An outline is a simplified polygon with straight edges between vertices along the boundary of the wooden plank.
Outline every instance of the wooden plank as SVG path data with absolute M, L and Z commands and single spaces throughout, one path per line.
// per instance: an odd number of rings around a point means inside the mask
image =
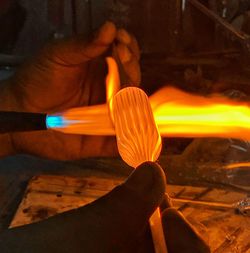
M 38 221 L 59 213 L 88 204 L 111 190 L 123 181 L 122 179 L 91 176 L 85 177 L 81 176 L 75 177 L 71 176 L 51 175 L 41 175 L 32 178 L 29 183 L 22 201 L 10 226 L 13 227 Z M 229 253 L 245 253 L 250 252 L 250 218 L 236 213 L 232 210 L 210 208 L 206 206 L 199 206 L 187 204 L 185 208 L 182 208 L 182 213 L 201 234 L 204 239 L 208 242 L 213 252 L 218 253 L 222 252 Z M 167 185 L 167 191 L 172 198 L 178 198 L 203 201 L 209 201 L 213 203 L 220 202 L 230 204 L 234 203 L 247 197 L 247 193 L 231 191 L 227 189 L 219 189 L 203 187 L 198 187 L 174 185 Z M 176 204 L 176 208 L 183 206 L 183 204 Z
M 14 227 L 38 221 L 59 213 L 85 205 L 104 195 L 117 185 L 122 182 L 118 180 L 105 179 L 96 177 L 76 177 L 62 176 L 44 175 L 32 178 L 28 186 L 23 199 L 11 223 L 10 227 Z

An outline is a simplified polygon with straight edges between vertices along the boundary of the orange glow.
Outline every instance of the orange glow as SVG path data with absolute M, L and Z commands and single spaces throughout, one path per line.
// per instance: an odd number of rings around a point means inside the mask
M 160 155 L 162 144 L 160 135 L 156 124 L 154 118 L 149 100 L 144 91 L 136 87 L 127 87 L 117 93 L 112 100 L 112 112 L 115 129 L 118 149 L 121 156 L 126 163 L 135 168 L 146 161 L 156 161 Z
M 114 127 L 109 115 L 109 108 L 107 104 L 102 104 L 104 105 L 99 105 L 83 107 L 73 108 L 61 113 L 55 114 L 56 116 L 60 116 L 64 118 L 66 123 L 61 127 L 56 127 L 52 129 L 66 133 L 74 134 L 97 135 L 115 135 Z
M 158 91 L 149 98 L 157 126 L 161 135 L 165 137 L 226 137 L 250 140 L 250 108 L 248 103 L 244 102 L 238 102 L 216 95 L 208 97 L 204 97 L 187 93 L 172 87 L 165 87 Z M 52 129 L 67 133 L 95 135 L 115 135 L 114 128 L 109 111 L 109 106 L 112 106 L 111 100 L 120 88 L 120 83 L 117 65 L 113 58 L 107 58 L 109 73 L 106 80 L 107 94 L 107 104 L 87 107 L 72 108 L 64 112 L 56 114 L 63 118 L 65 122 L 59 127 L 53 127 Z
M 237 163 L 233 163 L 225 165 L 224 168 L 229 169 L 236 169 L 242 167 L 250 167 L 250 162 L 239 162 Z
M 107 57 L 106 61 L 108 65 L 108 73 L 106 79 L 106 98 L 107 104 L 91 106 L 84 107 L 72 108 L 66 111 L 59 113 L 53 115 L 61 118 L 63 122 L 59 125 L 57 127 L 53 127 L 53 129 L 61 132 L 73 134 L 98 135 L 115 135 L 115 131 L 110 116 L 110 107 L 112 106 L 110 102 L 113 96 L 119 91 L 120 87 L 120 82 L 117 64 L 112 57 Z
M 107 57 L 106 60 L 106 61 L 108 65 L 108 73 L 106 79 L 106 101 L 109 103 L 112 98 L 120 89 L 120 81 L 117 64 L 116 64 L 115 60 L 111 57 Z
M 154 94 L 150 99 L 157 125 L 162 136 L 189 137 L 228 137 L 235 138 L 250 139 L 250 109 L 247 103 L 236 102 L 220 96 L 216 95 L 209 97 L 205 97 L 189 94 L 172 87 L 165 87 Z

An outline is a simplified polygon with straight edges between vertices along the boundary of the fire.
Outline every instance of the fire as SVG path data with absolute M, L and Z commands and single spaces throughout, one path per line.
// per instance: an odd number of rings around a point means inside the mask
M 209 97 L 204 97 L 187 93 L 172 87 L 165 87 L 154 94 L 150 98 L 151 105 L 154 113 L 155 120 L 159 128 L 160 133 L 164 136 L 183 137 L 225 137 L 246 139 L 250 139 L 250 111 L 249 104 L 233 101 L 224 97 L 216 95 Z
M 51 115 L 47 116 L 47 127 L 61 132 L 72 134 L 98 135 L 115 135 L 113 124 L 109 115 L 109 108 L 107 104 L 99 105 L 84 107 L 79 107 L 70 109 L 64 112 Z
M 117 64 L 116 64 L 115 60 L 111 57 L 107 57 L 106 60 L 109 70 L 106 79 L 106 100 L 108 104 L 112 98 L 120 89 L 120 81 Z
M 156 124 L 157 124 L 161 135 L 167 137 L 225 137 L 245 139 L 250 139 L 250 108 L 248 103 L 244 102 L 238 102 L 216 95 L 208 97 L 204 97 L 187 93 L 172 87 L 165 87 L 158 91 L 149 98 L 152 108 Z M 107 104 L 85 107 L 73 108 L 58 114 L 48 116 L 47 123 L 48 127 L 66 133 L 97 135 L 115 135 L 114 127 L 110 115 L 111 105 L 110 101 L 120 88 L 120 83 L 118 71 L 115 61 L 111 58 L 107 59 L 109 70 L 106 81 L 107 93 Z

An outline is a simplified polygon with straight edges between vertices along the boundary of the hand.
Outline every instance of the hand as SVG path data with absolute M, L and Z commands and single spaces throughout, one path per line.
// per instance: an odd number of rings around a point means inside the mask
M 100 29 L 93 39 L 88 43 L 80 36 L 67 40 L 61 41 L 57 41 L 47 46 L 35 57 L 20 68 L 2 93 L 2 99 L 1 104 L 6 104 L 5 109 L 10 110 L 33 112 L 44 112 L 48 113 L 62 111 L 69 108 L 101 103 L 105 103 L 105 78 L 107 70 L 104 54 L 110 47 L 114 40 L 116 40 L 117 52 L 120 57 L 126 71 L 132 81 L 137 85 L 140 83 L 139 54 L 139 50 L 136 40 L 123 29 L 117 29 L 113 23 L 107 22 Z M 12 144 L 17 153 L 27 153 L 49 158 L 65 160 L 72 159 L 77 159 L 89 156 L 95 156 L 114 155 L 114 150 L 116 150 L 116 145 L 113 139 L 102 137 L 71 135 L 66 135 L 58 132 L 50 131 L 45 131 L 41 132 L 17 133 L 11 134 Z
M 160 166 L 151 162 L 147 162 L 138 167 L 125 183 L 119 186 L 103 197 L 86 206 L 57 215 L 46 220 L 28 225 L 7 230 L 0 235 L 0 252 L 5 253 L 16 253 L 31 252 L 42 253 L 46 252 L 50 253 L 75 253 L 79 252 L 98 253 L 114 252 L 125 253 L 129 252 L 138 253 L 153 253 L 154 251 L 148 224 L 149 219 L 156 207 L 160 205 L 164 197 L 166 181 L 165 175 Z M 162 214 L 168 253 L 210 253 L 209 247 L 193 229 L 181 214 L 173 208 L 167 208 Z

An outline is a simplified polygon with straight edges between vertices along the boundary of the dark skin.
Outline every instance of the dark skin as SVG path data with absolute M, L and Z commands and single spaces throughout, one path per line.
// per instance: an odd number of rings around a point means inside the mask
M 133 83 L 140 84 L 139 54 L 139 50 L 135 39 L 124 30 L 118 30 L 112 22 L 106 22 L 91 40 L 87 41 L 80 36 L 71 39 L 55 42 L 45 46 L 42 51 L 20 68 L 14 77 L 7 81 L 3 88 L 1 85 L 0 98 L 0 110 L 8 110 L 32 112 L 43 112 L 48 113 L 62 111 L 74 107 L 86 106 L 92 104 L 105 103 L 105 78 L 107 71 L 104 55 L 115 40 L 117 50 L 126 71 Z M 67 135 L 53 131 L 40 131 L 42 132 L 15 133 L 1 138 L 6 144 L 4 148 L 0 148 L 0 156 L 16 153 L 27 153 L 47 158 L 61 160 L 79 159 L 84 157 L 97 156 L 111 156 L 117 154 L 116 145 L 114 138 L 76 135 Z M 9 146 L 7 151 L 6 146 Z
M 164 198 L 166 182 L 165 175 L 160 166 L 155 163 L 147 162 L 138 167 L 125 183 L 113 190 L 105 196 L 86 206 L 57 215 L 41 222 L 12 229 L 7 230 L 0 235 L 0 252 L 7 253 L 34 252 L 38 253 L 42 252 L 55 253 L 88 252 L 95 253 L 118 252 L 127 253 L 131 252 L 146 253 L 154 253 L 153 245 L 148 224 L 148 220 L 154 211 L 156 207 L 160 205 Z M 165 236 L 168 249 L 168 253 L 206 253 L 210 252 L 209 248 L 206 244 L 180 213 L 173 208 L 167 207 L 162 214 Z
M 136 169 L 124 184 L 116 188 L 103 197 L 86 206 L 57 215 L 40 222 L 7 230 L 0 234 L 0 252 L 6 253 L 49 252 L 63 252 L 67 253 L 76 252 L 125 252 L 154 252 L 148 221 L 154 211 L 165 199 L 166 182 L 165 175 L 160 167 L 155 163 L 147 162 Z M 10 110 L 32 112 L 53 112 L 60 111 L 70 108 L 105 102 L 105 77 L 106 73 L 104 55 L 114 41 L 116 41 L 117 51 L 125 70 L 134 84 L 140 84 L 139 50 L 135 39 L 124 30 L 117 30 L 114 24 L 108 22 L 102 26 L 97 34 L 91 41 L 87 42 L 80 37 L 51 44 L 45 47 L 37 56 L 20 68 L 14 77 L 1 86 L 0 99 L 0 110 Z M 98 137 L 74 135 L 67 135 L 51 131 L 40 132 L 20 133 L 0 135 L 0 155 L 4 156 L 17 153 L 27 153 L 47 158 L 64 160 L 85 158 L 89 156 L 112 155 L 116 154 L 116 140 L 105 137 Z M 177 253 L 182 252 L 191 253 L 206 253 L 211 251 L 207 245 L 179 212 L 172 208 L 169 203 L 165 201 L 165 209 L 162 214 L 164 229 L 168 249 L 168 253 Z

